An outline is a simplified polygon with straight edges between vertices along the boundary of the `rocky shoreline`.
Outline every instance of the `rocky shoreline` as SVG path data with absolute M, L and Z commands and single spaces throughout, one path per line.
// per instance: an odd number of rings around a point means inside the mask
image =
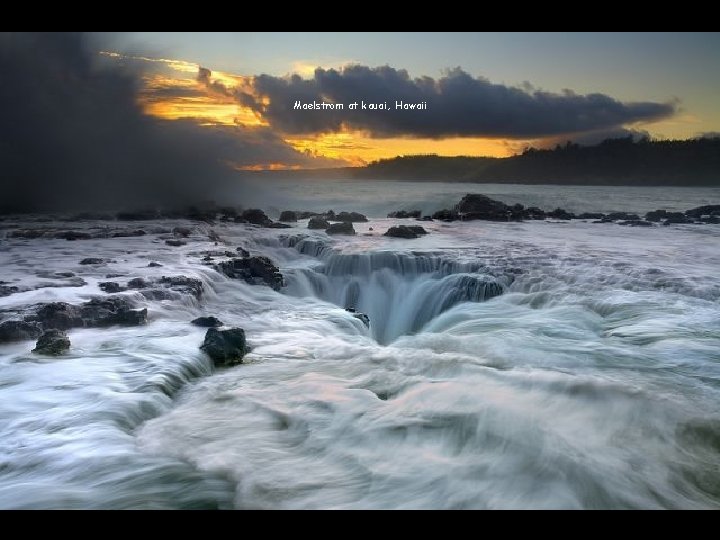
M 3 217 L 0 226 L 6 230 L 5 239 L 22 241 L 51 240 L 78 241 L 100 239 L 127 239 L 149 237 L 171 248 L 181 248 L 193 242 L 211 243 L 218 248 L 189 253 L 186 257 L 198 257 L 203 265 L 231 279 L 238 279 L 255 286 L 266 286 L 279 292 L 286 283 L 276 263 L 263 254 L 252 254 L 242 246 L 232 246 L 211 227 L 218 222 L 244 223 L 254 227 L 278 229 L 301 227 L 299 221 L 307 220 L 307 229 L 322 231 L 329 235 L 355 235 L 354 223 L 367 223 L 369 218 L 357 212 L 333 212 L 282 211 L 278 221 L 273 221 L 260 209 L 239 210 L 227 207 L 212 207 L 202 210 L 193 207 L 180 212 L 145 210 L 107 214 L 78 214 L 68 217 L 57 216 Z M 103 294 L 81 303 L 57 302 L 36 303 L 0 313 L 0 344 L 18 341 L 36 340 L 35 353 L 55 356 L 64 354 L 72 347 L 67 331 L 79 328 L 102 328 L 110 326 L 138 326 L 148 324 L 148 310 L 122 293 L 137 292 L 149 303 L 189 297 L 200 302 L 206 289 L 201 279 L 183 275 L 170 275 L 157 270 L 160 275 L 150 277 L 146 269 L 141 277 L 107 272 L 104 280 L 96 283 Z M 481 194 L 467 194 L 454 207 L 423 216 L 419 210 L 398 210 L 387 215 L 392 219 L 413 219 L 420 222 L 439 221 L 447 222 L 479 220 L 499 222 L 516 222 L 528 220 L 585 220 L 594 223 L 616 223 L 620 225 L 646 227 L 677 224 L 720 224 L 720 205 L 705 205 L 682 212 L 652 211 L 642 216 L 627 212 L 574 214 L 559 208 L 549 211 L 517 204 L 511 206 Z M 203 316 L 187 323 L 208 328 L 201 348 L 219 368 L 240 363 L 249 350 L 243 328 L 227 327 L 214 316 Z M 35 275 L 51 281 L 36 283 L 34 289 L 46 287 L 81 287 L 87 284 L 81 272 L 54 272 L 44 268 Z M 414 239 L 425 235 L 429 232 L 420 225 L 394 224 L 376 234 L 391 238 Z M 81 268 L 94 273 L 113 264 L 115 260 L 102 254 L 82 258 L 77 263 Z M 0 296 L 10 296 L 32 289 L 0 280 Z M 154 222 L 172 219 L 200 223 L 197 227 L 181 225 L 171 227 L 152 223 L 139 227 L 137 222 Z M 352 316 L 368 327 L 371 322 L 365 314 L 350 309 Z M 96 222 L 82 228 L 65 228 L 64 223 Z M 162 264 L 151 260 L 145 268 L 163 268 Z M 371 226 L 365 235 L 376 235 Z

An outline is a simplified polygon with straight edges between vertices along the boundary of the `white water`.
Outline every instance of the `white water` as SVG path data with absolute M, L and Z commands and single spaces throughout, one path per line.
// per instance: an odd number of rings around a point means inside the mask
M 201 264 L 197 251 L 217 248 L 205 240 L 208 226 L 196 224 L 189 246 L 170 249 L 155 233 L 146 237 L 68 242 L 61 240 L 3 240 L 0 257 L 4 281 L 29 286 L 63 280 L 37 277 L 36 270 L 76 272 L 87 286 L 42 288 L 0 298 L 0 313 L 33 303 L 60 300 L 77 302 L 100 293 L 97 285 L 109 271 L 127 274 L 113 281 L 183 274 L 204 280 L 205 297 L 149 302 L 136 292 L 125 293 L 150 309 L 146 327 L 71 330 L 72 352 L 59 360 L 34 356 L 31 341 L 0 346 L 0 508 L 166 508 L 191 507 L 284 508 L 711 508 L 720 507 L 720 277 L 720 226 L 689 225 L 643 229 L 586 223 L 423 223 L 431 234 L 416 240 L 388 239 L 378 235 L 396 220 L 379 219 L 355 226 L 360 235 L 346 239 L 308 230 L 263 230 L 227 223 L 213 227 L 233 249 L 239 245 L 277 260 L 290 285 L 280 292 L 227 279 Z M 243 365 L 215 373 L 198 347 L 205 332 L 187 322 L 204 313 L 245 329 L 253 349 Z M 77 265 L 85 256 L 111 257 L 117 261 L 98 268 Z M 370 330 L 343 309 L 348 303 L 370 315 Z M 480 283 L 503 288 L 500 296 L 487 295 Z M 163 268 L 146 268 L 150 259 L 163 263 Z

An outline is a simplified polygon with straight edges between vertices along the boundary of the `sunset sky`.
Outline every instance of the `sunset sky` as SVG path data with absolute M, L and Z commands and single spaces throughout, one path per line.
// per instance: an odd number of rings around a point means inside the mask
M 132 65 L 143 72 L 142 105 L 148 113 L 166 119 L 190 119 L 210 127 L 234 126 L 257 135 L 272 131 L 274 144 L 285 143 L 308 158 L 274 162 L 238 163 L 241 168 L 271 168 L 353 165 L 400 154 L 433 153 L 444 155 L 510 156 L 528 146 L 545 146 L 569 139 L 588 143 L 629 132 L 646 133 L 655 138 L 688 138 L 720 130 L 720 69 L 720 34 L 606 33 L 357 34 L 309 33 L 127 33 L 94 35 L 98 46 L 114 61 Z M 428 111 L 393 111 L 369 113 L 314 111 L 295 112 L 290 107 L 296 98 L 342 102 L 406 100 L 415 97 L 428 100 Z

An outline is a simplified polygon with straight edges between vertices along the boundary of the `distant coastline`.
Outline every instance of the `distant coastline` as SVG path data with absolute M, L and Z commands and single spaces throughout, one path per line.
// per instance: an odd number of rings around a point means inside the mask
M 402 156 L 377 161 L 361 167 L 267 171 L 247 171 L 247 176 L 290 179 L 314 178 L 410 181 L 528 184 L 595 185 L 720 187 L 720 138 L 708 138 L 677 141 L 656 141 L 642 140 L 634 143 L 630 138 L 608 139 L 597 145 L 588 147 L 567 143 L 550 150 L 527 149 L 523 154 L 505 158 L 425 155 Z

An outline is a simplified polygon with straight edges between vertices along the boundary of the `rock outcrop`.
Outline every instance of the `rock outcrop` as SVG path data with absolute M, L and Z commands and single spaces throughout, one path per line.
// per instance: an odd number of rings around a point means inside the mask
M 64 353 L 69 350 L 71 344 L 68 336 L 63 330 L 51 329 L 45 331 L 39 338 L 32 352 L 39 354 L 56 356 Z
M 244 258 L 235 258 L 221 262 L 214 266 L 216 270 L 231 278 L 237 279 L 241 279 L 251 284 L 264 284 L 278 291 L 284 284 L 284 279 L 277 266 L 275 266 L 272 260 L 264 256 L 253 256 Z
M 223 367 L 241 364 L 244 356 L 248 352 L 244 330 L 239 328 L 233 328 L 225 330 L 218 330 L 214 328 L 210 328 L 206 333 L 203 343 L 200 348 L 207 353 L 217 367 Z

